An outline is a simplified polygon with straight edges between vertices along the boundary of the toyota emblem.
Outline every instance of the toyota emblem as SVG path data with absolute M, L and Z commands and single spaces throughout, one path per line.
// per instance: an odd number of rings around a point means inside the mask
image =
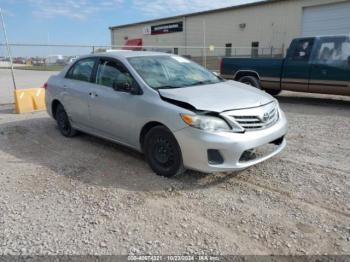
M 269 114 L 267 113 L 266 112 L 263 116 L 263 120 L 262 118 L 263 122 L 267 122 L 269 119 Z

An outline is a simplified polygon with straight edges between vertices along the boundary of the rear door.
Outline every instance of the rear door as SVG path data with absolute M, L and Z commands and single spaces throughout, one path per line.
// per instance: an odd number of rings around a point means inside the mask
M 103 136 L 115 139 L 122 143 L 130 144 L 130 130 L 132 121 L 135 120 L 135 108 L 137 108 L 140 96 L 124 92 L 113 90 L 113 83 L 118 81 L 127 79 L 131 85 L 137 84 L 134 79 L 123 64 L 119 61 L 115 59 L 105 58 L 101 58 L 96 68 L 96 75 L 94 78 L 94 84 L 91 89 L 89 102 L 90 108 L 90 116 L 93 124 L 93 128 Z
M 311 92 L 345 95 L 350 95 L 350 42 L 348 37 L 336 36 L 338 37 L 325 37 L 321 38 L 316 47 L 316 51 L 313 59 L 310 80 L 310 85 L 309 87 Z
M 72 122 L 82 126 L 90 126 L 89 111 L 89 96 L 90 90 L 93 85 L 91 82 L 92 80 L 92 73 L 97 59 L 93 57 L 91 58 L 86 58 L 78 61 L 71 67 L 66 76 L 63 82 L 63 103 L 66 110 Z
M 308 88 L 311 65 L 310 60 L 315 42 L 314 38 L 295 39 L 290 46 L 287 56 L 285 60 L 284 67 L 282 73 L 282 79 L 281 83 L 282 89 L 296 91 L 302 91 L 307 92 Z

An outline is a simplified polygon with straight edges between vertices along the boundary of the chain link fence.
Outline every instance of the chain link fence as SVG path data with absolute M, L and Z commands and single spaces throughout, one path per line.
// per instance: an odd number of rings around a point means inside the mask
M 38 44 L 10 44 L 11 53 L 13 58 L 16 85 L 18 89 L 41 87 L 51 75 L 60 71 L 68 64 L 72 62 L 82 55 L 105 52 L 116 50 L 155 51 L 176 54 L 192 60 L 208 68 L 209 70 L 219 72 L 220 62 L 223 57 L 258 58 L 281 58 L 284 52 L 283 48 L 263 48 L 241 47 L 193 47 L 181 46 L 177 47 L 165 46 L 127 46 L 105 46 L 83 45 L 60 45 Z M 0 44 L 0 104 L 8 104 L 14 102 L 13 95 L 14 90 L 10 70 L 10 61 L 4 44 Z
M 194 61 L 202 65 L 212 71 L 219 72 L 221 59 L 224 57 L 243 58 L 282 58 L 284 53 L 283 48 L 263 48 L 241 47 L 206 47 L 208 48 L 200 47 L 145 47 L 141 50 L 163 52 L 176 54 L 185 57 Z

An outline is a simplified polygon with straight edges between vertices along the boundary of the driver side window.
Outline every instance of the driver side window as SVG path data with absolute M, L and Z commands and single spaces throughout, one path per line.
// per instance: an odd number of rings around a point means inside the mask
M 114 61 L 102 60 L 99 64 L 97 70 L 95 83 L 103 86 L 110 87 L 112 88 L 115 83 L 127 81 L 131 86 L 133 82 L 133 79 L 129 72 L 122 66 L 115 62 Z
M 314 39 L 300 39 L 296 44 L 295 50 L 293 52 L 291 59 L 295 61 L 302 61 L 306 62 L 309 61 L 314 44 Z

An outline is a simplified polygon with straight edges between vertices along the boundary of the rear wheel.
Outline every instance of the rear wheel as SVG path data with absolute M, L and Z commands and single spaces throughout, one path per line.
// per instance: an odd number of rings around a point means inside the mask
M 183 173 L 185 169 L 183 165 L 182 156 L 180 148 L 175 138 L 171 132 L 166 128 L 162 126 L 158 126 L 153 128 L 147 133 L 143 147 L 143 148 L 147 161 L 152 169 L 157 175 L 167 177 L 172 177 L 179 174 Z
M 60 103 L 57 107 L 55 114 L 55 117 L 57 122 L 58 128 L 63 136 L 68 137 L 72 137 L 76 135 L 77 133 L 77 131 L 72 127 L 70 123 L 69 118 L 64 108 Z
M 256 77 L 252 76 L 244 76 L 239 79 L 239 82 L 241 82 L 248 85 L 255 87 L 259 89 L 262 89 L 260 82 Z M 269 89 L 264 89 L 267 93 L 273 96 L 275 96 L 281 93 L 281 90 Z
M 238 80 L 238 81 L 251 86 L 255 87 L 259 89 L 261 89 L 261 86 L 259 81 L 256 77 L 252 76 L 244 76 L 242 77 Z
M 265 89 L 265 91 L 269 94 L 273 96 L 275 96 L 279 95 L 282 91 L 283 90 L 269 89 Z

